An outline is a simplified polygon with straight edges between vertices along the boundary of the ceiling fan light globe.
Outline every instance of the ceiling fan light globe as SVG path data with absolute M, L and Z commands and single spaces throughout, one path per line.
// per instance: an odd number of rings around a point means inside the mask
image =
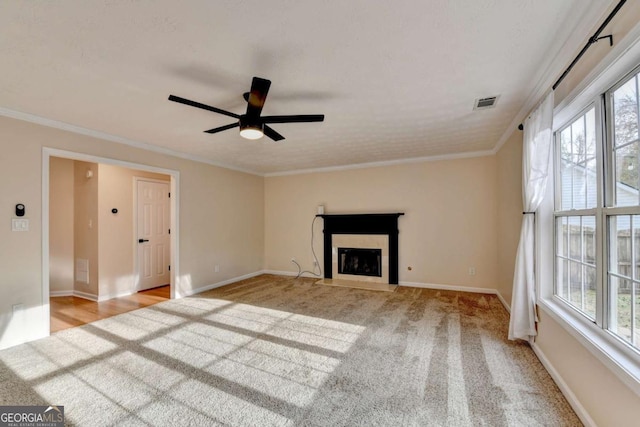
M 240 136 L 241 136 L 246 139 L 254 140 L 262 138 L 264 134 L 262 130 L 257 128 L 253 128 L 247 127 L 248 128 L 241 129 L 240 132 Z

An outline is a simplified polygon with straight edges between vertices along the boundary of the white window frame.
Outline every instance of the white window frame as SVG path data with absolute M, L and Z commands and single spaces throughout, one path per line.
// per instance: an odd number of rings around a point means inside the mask
M 602 240 L 603 236 L 602 219 L 602 209 L 603 193 L 602 188 L 603 164 L 602 133 L 599 127 L 601 112 L 597 102 L 591 102 L 554 131 L 553 138 L 554 149 L 553 164 L 553 178 L 555 195 L 554 199 L 553 224 L 553 284 L 553 296 L 578 314 L 585 317 L 588 321 L 598 323 L 603 307 L 599 306 L 603 292 L 602 285 L 602 263 L 597 261 L 602 260 Z M 575 306 L 556 295 L 557 283 L 557 256 L 556 252 L 557 246 L 557 218 L 570 216 L 595 216 L 596 231 L 596 264 L 596 307 L 595 320 L 589 317 Z M 590 109 L 595 109 L 596 157 L 596 206 L 591 208 L 562 210 L 556 208 L 561 204 L 561 183 L 559 178 L 561 164 L 560 133 L 574 122 L 578 118 L 585 115 Z
M 607 319 L 603 317 L 606 302 L 604 285 L 608 268 L 602 261 L 608 262 L 608 254 L 600 253 L 605 245 L 599 244 L 606 235 L 606 214 L 628 212 L 628 207 L 612 208 L 604 203 L 611 200 L 601 200 L 599 204 L 600 212 L 596 220 L 598 234 L 596 238 L 598 266 L 598 293 L 600 305 L 597 309 L 595 322 L 580 313 L 554 294 L 555 272 L 555 179 L 550 179 L 546 196 L 538 211 L 536 224 L 537 228 L 536 269 L 538 280 L 538 303 L 541 313 L 551 317 L 640 397 L 640 356 L 638 352 L 606 329 Z M 593 104 L 596 108 L 596 121 L 601 122 L 603 111 L 604 95 L 634 71 L 640 62 L 640 23 L 629 34 L 627 38 L 620 41 L 610 52 L 575 89 L 558 104 L 554 110 L 554 132 L 564 127 Z M 598 163 L 601 176 L 613 173 L 607 165 L 610 159 L 602 158 Z M 608 148 L 599 150 L 603 156 L 607 156 Z M 602 186 L 605 180 L 601 178 L 598 185 Z M 605 136 L 600 132 L 596 132 L 599 138 Z M 613 182 L 609 175 L 607 182 Z

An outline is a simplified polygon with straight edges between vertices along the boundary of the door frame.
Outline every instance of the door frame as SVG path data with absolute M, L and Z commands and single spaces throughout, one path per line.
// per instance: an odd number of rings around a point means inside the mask
M 41 220 L 42 262 L 42 297 L 44 311 L 43 315 L 46 320 L 45 336 L 50 336 L 50 310 L 49 301 L 50 289 L 49 278 L 50 272 L 49 255 L 49 204 L 50 158 L 55 157 L 125 167 L 130 169 L 162 174 L 170 176 L 170 224 L 171 228 L 170 243 L 170 263 L 171 267 L 170 280 L 170 299 L 181 298 L 181 294 L 176 292 L 176 286 L 179 275 L 179 203 L 180 171 L 115 159 L 47 147 L 42 147 L 42 216 Z
M 170 212 L 169 210 L 170 222 L 170 229 L 171 231 L 169 237 L 171 243 L 171 237 L 173 234 L 173 228 L 171 202 L 173 197 L 173 192 L 171 182 L 152 178 L 147 178 L 139 176 L 134 176 L 133 179 L 133 234 L 132 238 L 134 247 L 134 259 L 133 261 L 135 278 L 133 292 L 139 292 L 139 281 L 140 277 L 139 266 L 139 254 L 137 241 L 139 237 L 138 232 L 138 183 L 141 181 L 153 182 L 165 184 L 169 184 L 169 191 L 170 195 L 169 200 Z M 170 251 L 169 263 L 172 272 L 173 268 L 172 250 L 173 245 L 170 243 L 169 251 Z M 170 272 L 170 279 L 172 276 Z M 171 298 L 174 298 L 172 294 Z

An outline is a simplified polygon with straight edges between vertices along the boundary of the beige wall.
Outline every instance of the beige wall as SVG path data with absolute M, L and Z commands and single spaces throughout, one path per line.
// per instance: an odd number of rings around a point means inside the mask
M 136 292 L 135 283 L 134 259 L 136 247 L 134 243 L 134 177 L 148 178 L 170 182 L 169 176 L 105 164 L 99 164 L 99 194 L 98 198 L 99 244 L 99 298 L 104 299 L 114 296 Z M 114 208 L 118 209 L 117 215 L 110 212 Z
M 267 269 L 279 271 L 298 271 L 290 260 L 294 256 L 305 269 L 313 269 L 310 241 L 311 224 L 319 204 L 324 204 L 326 213 L 404 212 L 405 216 L 399 217 L 399 280 L 403 282 L 452 285 L 495 289 L 497 276 L 497 229 L 496 160 L 494 156 L 450 160 L 341 171 L 273 177 L 265 178 L 265 263 Z M 315 248 L 322 265 L 322 220 L 318 220 L 315 229 Z M 476 276 L 469 276 L 469 267 L 476 267 Z
M 0 216 L 0 266 L 0 342 L 0 349 L 48 334 L 48 319 L 43 308 L 42 279 L 42 150 L 43 146 L 174 170 L 180 172 L 179 260 L 180 264 L 177 291 L 182 294 L 236 277 L 260 271 L 263 267 L 264 231 L 264 193 L 263 178 L 85 136 L 13 119 L 2 117 L 0 121 L 0 138 L 3 154 L 0 158 Z M 15 203 L 25 203 L 30 224 L 30 232 L 11 232 L 10 225 Z M 24 316 L 12 316 L 13 304 L 24 304 Z M 214 264 L 220 265 L 220 273 L 214 273 Z
M 74 285 L 74 164 L 72 160 L 57 158 L 50 158 L 50 179 L 49 183 L 50 205 L 49 245 L 50 249 L 50 273 L 49 277 L 50 289 L 52 293 L 61 292 L 69 294 L 73 291 Z
M 88 260 L 89 283 L 79 281 L 75 277 L 74 291 L 94 298 L 98 298 L 98 274 L 99 262 L 98 233 L 99 229 L 98 206 L 98 189 L 99 171 L 97 163 L 75 161 L 74 166 L 74 253 L 75 263 L 79 259 Z M 93 173 L 92 177 L 87 177 L 88 172 Z
M 497 175 L 498 211 L 497 215 L 499 227 L 498 232 L 498 273 L 497 288 L 499 293 L 510 307 L 511 302 L 514 270 L 522 220 L 522 150 L 523 136 L 522 132 L 516 130 L 502 147 L 497 154 Z
M 631 426 L 638 425 L 640 418 L 640 399 L 636 393 L 631 390 L 572 336 L 548 315 L 544 311 L 540 311 L 540 321 L 538 329 L 539 334 L 536 343 L 569 388 L 597 426 Z

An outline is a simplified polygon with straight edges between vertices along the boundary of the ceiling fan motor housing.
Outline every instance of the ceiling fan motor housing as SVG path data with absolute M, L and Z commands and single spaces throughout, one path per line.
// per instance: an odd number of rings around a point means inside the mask
M 240 134 L 244 137 L 250 139 L 257 139 L 261 138 L 264 134 L 264 125 L 259 117 L 250 117 L 246 115 L 241 115 L 239 119 Z

